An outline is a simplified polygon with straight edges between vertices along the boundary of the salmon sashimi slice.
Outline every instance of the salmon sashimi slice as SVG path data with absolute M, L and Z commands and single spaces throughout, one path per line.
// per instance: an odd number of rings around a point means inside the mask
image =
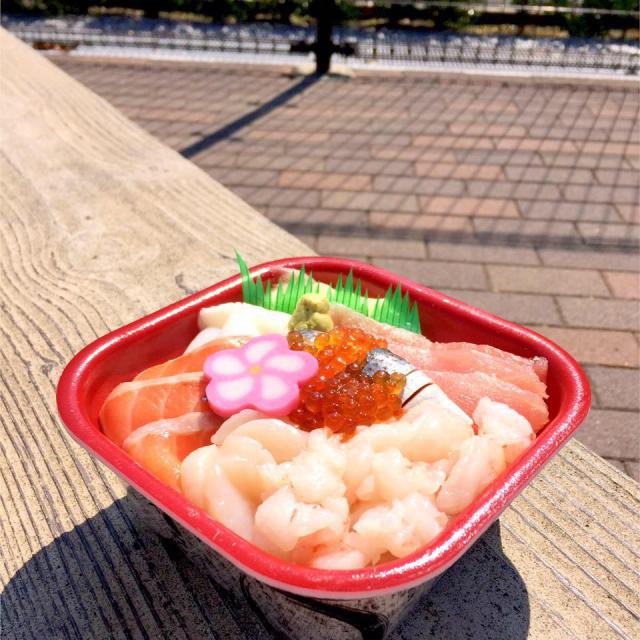
M 241 347 L 251 339 L 247 336 L 234 336 L 228 337 L 216 338 L 197 349 L 184 354 L 178 357 L 146 369 L 137 375 L 134 380 L 143 380 L 167 377 L 189 372 L 201 372 L 205 361 L 209 355 L 224 349 L 233 349 Z
M 549 418 L 547 406 L 543 398 L 535 393 L 523 389 L 513 384 L 506 382 L 495 376 L 480 372 L 469 372 L 465 373 L 436 371 L 426 370 L 425 374 L 440 386 L 447 396 L 469 415 L 473 414 L 480 399 L 485 396 L 492 400 L 506 404 L 527 419 L 536 433 L 547 423 Z
M 529 359 L 518 356 L 487 345 L 476 345 L 469 343 L 432 343 L 427 350 L 413 355 L 412 363 L 424 370 L 447 371 L 461 373 L 468 373 L 476 371 L 493 375 L 524 390 L 532 392 L 546 399 L 546 383 L 539 377 L 540 363 L 536 369 L 536 360 L 543 360 L 546 364 L 546 358 Z
M 144 425 L 165 418 L 174 418 L 192 412 L 206 412 L 210 410 L 205 394 L 206 380 L 203 374 L 195 373 L 188 373 L 164 378 L 127 382 L 118 385 L 109 395 L 102 406 L 99 417 L 103 432 L 120 447 L 131 432 Z
M 211 437 L 224 419 L 211 412 L 192 412 L 176 418 L 158 420 L 136 429 L 124 440 L 123 449 L 140 465 L 170 487 L 180 491 L 180 473 L 181 463 L 187 455 L 199 448 L 210 444 Z

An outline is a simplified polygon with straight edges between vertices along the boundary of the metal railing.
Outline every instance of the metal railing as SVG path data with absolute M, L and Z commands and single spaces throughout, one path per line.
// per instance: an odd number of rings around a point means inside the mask
M 302 27 L 261 24 L 216 25 L 199 23 L 177 23 L 148 19 L 80 18 L 40 19 L 3 16 L 2 23 L 16 35 L 40 48 L 57 47 L 67 48 L 86 47 L 150 49 L 168 51 L 256 54 L 281 58 L 294 54 L 314 54 L 318 75 L 327 72 L 334 54 L 341 61 L 364 65 L 374 62 L 390 66 L 421 67 L 453 67 L 517 69 L 564 70 L 637 74 L 640 67 L 640 48 L 637 42 L 588 39 L 483 35 L 422 29 L 416 30 L 390 29 L 376 30 L 335 26 L 335 3 L 331 0 L 316 4 L 324 9 L 317 16 L 317 26 Z M 395 0 L 355 1 L 354 5 L 379 6 L 404 5 L 420 10 L 426 7 L 463 8 L 468 11 L 505 11 L 537 13 L 548 11 L 578 15 L 593 15 L 596 10 L 589 8 L 510 4 L 503 0 L 468 3 L 456 2 Z M 636 12 L 597 10 L 601 14 L 606 13 L 640 15 Z

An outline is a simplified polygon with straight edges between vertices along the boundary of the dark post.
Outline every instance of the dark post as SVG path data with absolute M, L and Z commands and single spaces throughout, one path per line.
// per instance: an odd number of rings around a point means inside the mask
M 315 44 L 316 72 L 317 75 L 322 75 L 328 72 L 330 67 L 331 58 L 333 51 L 332 33 L 336 12 L 335 0 L 315 0 L 314 5 L 314 12 L 316 19 L 316 40 Z

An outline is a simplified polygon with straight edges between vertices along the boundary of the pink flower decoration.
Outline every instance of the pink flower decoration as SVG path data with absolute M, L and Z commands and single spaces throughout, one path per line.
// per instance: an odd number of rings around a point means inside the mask
M 302 351 L 290 351 L 286 338 L 281 335 L 274 334 L 254 338 L 239 349 L 221 350 L 208 357 L 204 364 L 204 373 L 211 379 L 205 391 L 212 410 L 223 417 L 227 417 L 243 409 L 255 409 L 271 416 L 285 416 L 297 406 L 299 398 L 299 386 L 311 379 L 318 370 L 318 362 L 312 355 Z

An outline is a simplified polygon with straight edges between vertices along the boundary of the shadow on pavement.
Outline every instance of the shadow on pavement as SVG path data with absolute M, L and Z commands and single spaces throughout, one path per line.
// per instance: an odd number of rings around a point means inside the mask
M 281 637 L 256 610 L 256 603 L 251 597 L 257 583 L 211 551 L 194 536 L 186 532 L 132 489 L 127 494 L 83 523 L 62 534 L 27 560 L 9 581 L 2 594 L 4 617 L 2 638 L 101 638 L 208 637 L 260 640 Z M 529 598 L 522 577 L 501 551 L 499 523 L 495 524 L 418 604 L 391 637 L 404 640 L 424 638 L 525 639 L 529 625 Z M 356 618 L 349 621 L 349 637 L 372 637 Z
M 300 94 L 320 80 L 320 76 L 310 75 L 304 77 L 299 81 L 271 99 L 252 111 L 240 117 L 215 131 L 205 136 L 200 140 L 179 151 L 185 158 L 190 158 L 203 151 L 232 136 L 237 132 L 285 104 L 293 98 Z
M 344 242 L 343 238 L 369 240 L 424 240 L 473 246 L 527 247 L 607 254 L 635 255 L 638 251 L 637 98 L 630 84 L 606 85 L 575 80 L 560 83 L 544 77 L 515 80 L 447 75 L 384 75 L 324 79 L 288 77 L 284 88 L 282 72 L 248 66 L 241 72 L 222 67 L 180 66 L 157 63 L 147 65 L 83 61 L 62 56 L 55 61 L 155 135 L 161 138 L 274 222 L 301 237 L 319 236 Z M 353 250 L 353 257 L 370 255 Z
M 435 223 L 431 228 L 423 230 L 410 226 L 389 228 L 369 223 L 365 227 L 339 223 L 340 213 L 337 213 L 335 223 L 315 222 L 311 215 L 309 220 L 302 220 L 291 222 L 273 221 L 293 235 L 308 236 L 322 234 L 328 236 L 376 240 L 374 239 L 412 240 L 419 239 L 435 242 L 444 242 L 475 246 L 479 244 L 506 247 L 522 247 L 553 248 L 579 252 L 579 251 L 609 253 L 636 254 L 639 249 L 638 239 L 633 235 L 631 225 L 628 237 L 618 238 L 613 241 L 594 241 L 588 244 L 576 233 L 559 233 L 553 230 L 552 223 L 539 225 L 540 229 L 532 232 L 528 229 L 526 220 L 510 220 L 512 228 L 507 231 L 500 230 L 500 220 L 495 225 L 485 224 L 481 230 L 468 231 L 448 229 L 444 215 L 441 223 Z

